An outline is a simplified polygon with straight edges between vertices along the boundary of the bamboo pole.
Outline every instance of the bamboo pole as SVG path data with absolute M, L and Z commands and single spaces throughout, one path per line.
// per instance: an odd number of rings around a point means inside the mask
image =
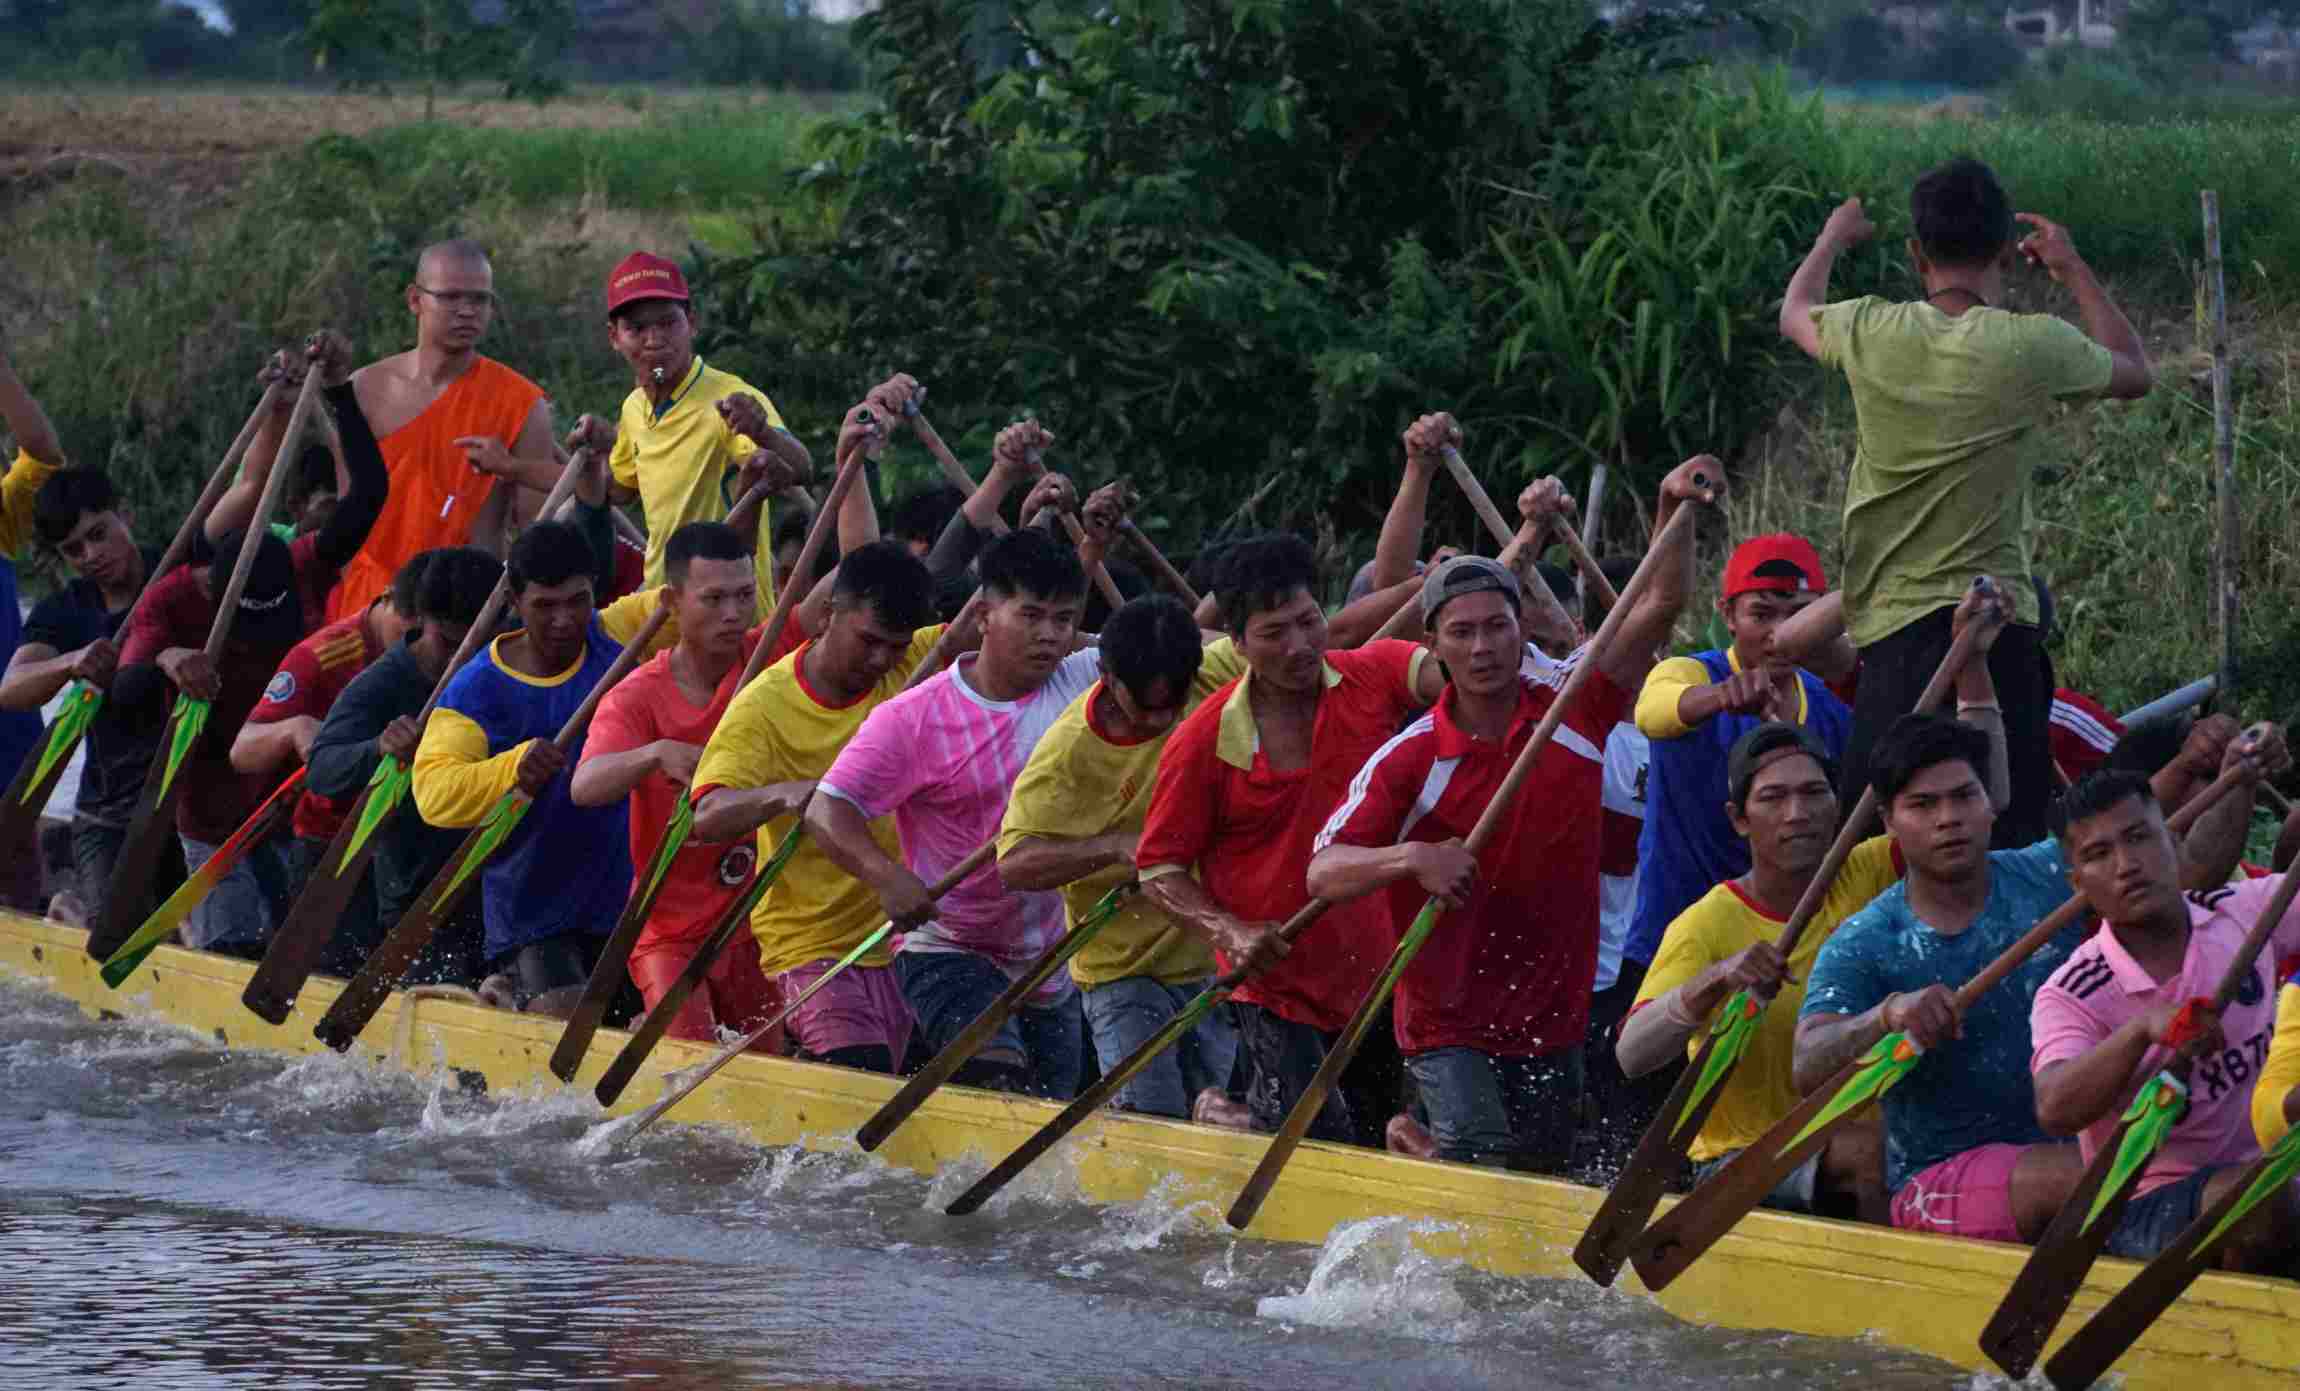
M 2240 571 L 2240 520 L 2235 478 L 2233 415 L 2228 338 L 2226 293 L 2217 192 L 2207 189 L 2200 194 L 2205 245 L 2207 292 L 2210 300 L 2214 434 L 2215 495 L 2218 521 L 2215 542 L 2213 614 L 2218 655 L 2218 698 L 2233 710 L 2237 691 L 2237 645 Z

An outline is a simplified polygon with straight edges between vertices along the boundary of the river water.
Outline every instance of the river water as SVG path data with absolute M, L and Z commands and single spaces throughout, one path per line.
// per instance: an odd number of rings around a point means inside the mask
M 1573 1282 L 1502 1280 L 1420 1255 L 1397 1219 L 1347 1224 L 1318 1249 L 1235 1239 L 1209 1205 L 1091 1205 L 1064 1194 L 1060 1174 L 1026 1181 L 965 1222 L 937 1210 L 972 1174 L 927 1180 L 861 1155 L 763 1151 L 713 1131 L 670 1125 L 608 1153 L 589 1097 L 565 1090 L 488 1097 L 348 1059 L 231 1051 L 164 1025 L 89 1021 L 62 999 L 0 979 L 0 1385 L 33 1388 L 633 1387 L 682 1388 L 1483 1387 L 1543 1391 L 1626 1386 L 1976 1388 L 1990 1380 L 1880 1345 L 1696 1329 L 1635 1298 Z

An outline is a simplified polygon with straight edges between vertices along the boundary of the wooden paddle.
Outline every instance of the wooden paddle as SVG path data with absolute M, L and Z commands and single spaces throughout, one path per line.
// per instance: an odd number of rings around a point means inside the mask
M 1597 597 L 1609 608 L 1619 602 L 1619 596 L 1579 534 L 1563 516 L 1551 518 L 1551 534 L 1565 546 L 1582 578 L 1587 591 Z
M 213 704 L 181 696 L 175 699 L 150 765 L 107 890 L 104 911 L 88 937 L 87 952 L 101 962 L 114 954 L 138 925 L 134 917 L 174 830 L 174 809 L 184 787 L 178 775 L 193 746 L 204 735 Z M 257 503 L 244 528 L 244 538 L 213 619 L 203 651 L 211 667 L 218 670 L 253 563 L 301 442 L 319 393 L 322 371 L 315 361 L 307 369 L 280 446 Z
M 1242 1230 L 1250 1224 L 1369 1031 L 1373 1019 L 1437 924 L 1444 901 L 1433 896 L 1419 913 L 1287 1117 L 1225 1218 L 1231 1226 Z M 1670 553 L 1675 533 L 1692 525 L 1693 506 L 1680 504 L 1640 564 L 1623 598 L 1608 614 L 1582 659 L 1575 665 L 1463 844 L 1474 861 L 1499 832 L 1513 801 L 1589 679 L 1617 640 L 1635 599 L 1652 580 L 1658 556 L 1670 565 L 1683 562 Z M 1696 487 L 1708 481 L 1696 474 Z
M 725 1048 L 675 1089 L 639 1115 L 632 1127 L 621 1135 L 621 1142 L 629 1142 L 738 1056 L 752 1049 L 830 982 L 886 940 L 897 927 L 891 918 L 867 935 L 768 1020 Z M 936 899 L 987 862 L 995 851 L 996 841 L 989 841 L 978 847 L 927 888 L 930 901 Z
M 2153 1259 L 2045 1362 L 2045 1377 L 2060 1391 L 2076 1391 L 2093 1385 L 2214 1261 L 2224 1241 L 2238 1222 L 2291 1185 L 2300 1173 L 2300 1128 L 2296 1126 L 2254 1160 L 2224 1195 L 2189 1226 L 2170 1247 Z
M 381 755 L 369 780 L 353 802 L 307 884 L 270 943 L 241 997 L 244 1007 L 272 1024 L 283 1024 L 358 890 L 380 845 L 378 832 L 406 801 L 411 788 L 411 766 L 395 757 Z M 420 729 L 442 698 L 449 681 L 491 637 L 510 596 L 510 579 L 507 571 L 487 597 L 414 720 Z M 573 491 L 579 469 L 588 465 L 588 452 L 579 450 L 548 494 L 538 516 L 554 517 Z
M 727 908 L 664 995 L 650 1009 L 594 1089 L 601 1104 L 611 1106 L 664 1036 L 687 998 L 700 986 L 720 952 L 747 926 L 750 912 L 778 876 L 804 834 L 804 803 L 773 858 L 758 871 L 746 893 Z M 959 634 L 984 596 L 978 589 L 906 681 L 903 690 L 913 689 L 933 675 L 956 654 L 960 644 Z
M 2174 1049 L 2165 1063 L 2138 1092 L 2092 1160 L 2078 1186 L 2042 1236 L 1979 1339 L 1979 1347 L 2015 1381 L 2025 1378 L 2118 1224 L 2144 1169 L 2186 1110 L 2189 1068 L 2203 1048 L 2203 1039 L 2193 1039 Z M 2259 955 L 2300 889 L 2300 875 L 2285 874 L 2215 987 L 2208 1009 L 2217 1019 L 2246 980 L 2252 979 Z
M 24 759 L 0 802 L 0 844 L 17 844 L 29 823 L 41 817 L 73 754 L 104 702 L 105 692 L 76 679 L 65 695 L 65 705 L 47 730 L 39 753 Z M 156 565 L 146 573 L 141 587 L 116 632 L 126 634 L 158 578 L 182 562 L 215 504 L 233 483 L 245 454 L 268 413 L 275 407 L 280 389 L 276 383 L 266 387 L 258 404 L 236 437 Z
M 117 989 L 153 951 L 175 933 L 192 911 L 258 845 L 289 818 L 302 792 L 305 770 L 299 767 L 277 787 L 238 829 L 154 911 L 152 915 L 101 966 L 100 975 L 108 986 Z
M 672 863 L 692 832 L 693 812 L 692 788 L 682 788 L 662 837 L 601 952 L 580 998 L 549 1061 L 550 1071 L 562 1081 L 571 1081 L 624 976 L 627 961 L 643 930 Z M 804 586 L 797 577 L 808 575 L 833 533 L 839 508 L 865 467 L 868 447 L 856 449 L 836 475 L 828 494 L 809 528 L 790 582 L 781 592 L 737 680 L 735 690 L 744 689 L 764 670 L 799 606 Z M 859 419 L 875 438 L 879 427 L 875 415 L 865 410 Z
M 1609 1287 L 1628 1259 L 1632 1243 L 1645 1228 L 1660 1198 L 1680 1171 L 1687 1154 L 1757 1030 L 1770 1001 L 1741 990 L 1726 1001 L 1702 1035 L 1699 1049 L 1680 1077 L 1574 1249 L 1573 1260 L 1597 1284 Z M 1873 790 L 1865 789 L 1774 941 L 1784 960 L 1790 958 L 1854 848 L 1864 839 L 1876 799 Z M 1977 622 L 1958 635 L 1916 702 L 1915 713 L 1926 713 L 1944 702 L 1982 634 Z
M 1202 598 L 1189 583 L 1185 576 L 1173 566 L 1135 522 L 1130 518 L 1121 524 L 1121 531 L 1138 549 L 1167 586 L 1194 612 L 1200 604 Z
M 865 1152 L 874 1150 L 979 1051 L 1031 994 L 1094 938 L 1119 911 L 1126 896 L 1139 888 L 1130 880 L 1111 889 L 959 1033 L 857 1130 L 857 1143 Z
M 502 796 L 483 821 L 473 828 L 417 901 L 387 935 L 315 1028 L 315 1036 L 338 1052 L 348 1049 L 461 898 L 487 859 L 515 831 L 533 799 L 516 786 Z M 554 736 L 554 744 L 564 752 L 584 729 L 604 696 L 641 660 L 652 638 L 672 614 L 670 603 L 661 601 Z
M 1843 1069 L 1648 1229 L 1632 1244 L 1631 1261 L 1649 1290 L 1659 1292 L 1702 1255 L 1809 1157 L 1819 1151 L 1839 1126 L 1862 1114 L 1921 1060 L 1922 1051 L 1902 1033 L 1889 1033 Z M 1954 994 L 1959 1015 L 2055 937 L 2077 923 L 2087 908 L 2082 898 L 2072 898 L 2053 910 Z M 2242 778 L 2230 769 L 2202 791 L 2167 824 L 2179 835 Z
M 1447 446 L 1443 452 L 1444 466 L 1470 500 L 1473 508 L 1499 547 L 1505 550 L 1515 542 L 1515 530 L 1511 528 L 1455 447 Z M 1570 632 L 1578 628 L 1544 580 L 1534 573 L 1521 587 L 1545 610 L 1558 630 Z M 1529 568 L 1538 555 L 1529 553 L 1522 563 Z
M 924 394 L 923 386 L 905 404 L 905 414 L 918 438 L 927 448 L 948 481 L 968 498 L 978 491 L 978 485 L 924 417 L 918 403 Z M 1101 563 L 1096 563 L 1091 578 L 1110 607 L 1114 609 L 1123 605 L 1126 599 Z M 1085 541 L 1084 528 L 1075 517 L 1065 512 L 1059 516 L 1074 545 Z M 1007 530 L 1003 520 L 993 517 L 990 529 L 996 534 Z
M 1105 1072 L 1101 1078 L 945 1208 L 946 1215 L 961 1216 L 972 1213 L 1106 1103 L 1158 1055 L 1182 1039 L 1201 1019 L 1225 1002 L 1248 977 L 1243 967 L 1225 974 L 1202 991 L 1132 1053 Z M 1292 944 L 1329 905 L 1323 900 L 1312 899 L 1282 924 L 1276 935 L 1285 944 Z

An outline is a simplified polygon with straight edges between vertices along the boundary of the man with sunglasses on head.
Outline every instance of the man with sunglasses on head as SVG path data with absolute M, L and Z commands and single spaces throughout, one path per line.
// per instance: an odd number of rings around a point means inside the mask
M 327 601 L 326 621 L 337 622 L 363 612 L 414 554 L 429 548 L 471 543 L 501 555 L 511 533 L 532 519 L 558 475 L 549 405 L 538 385 L 477 351 L 498 309 L 489 257 L 476 242 L 454 239 L 425 248 L 404 296 L 416 330 L 415 348 L 370 364 L 353 375 L 353 387 L 383 453 L 391 487 L 385 509 Z

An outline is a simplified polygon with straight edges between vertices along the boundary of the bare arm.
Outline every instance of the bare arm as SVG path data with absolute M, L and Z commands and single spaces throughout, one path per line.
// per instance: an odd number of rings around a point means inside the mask
M 1842 590 L 1828 593 L 1776 627 L 1770 642 L 1775 652 L 1830 682 L 1841 681 L 1859 666 L 1858 652 L 1847 633 Z
M 321 723 L 319 719 L 309 716 L 295 716 L 283 720 L 243 724 L 229 751 L 229 760 L 234 771 L 246 774 L 264 774 L 299 765 L 305 761 Z
M 1861 200 L 1854 197 L 1834 210 L 1812 248 L 1793 274 L 1786 289 L 1778 323 L 1781 333 L 1813 358 L 1819 359 L 1823 353 L 1819 329 L 1813 318 L 1813 311 L 1826 303 L 1829 281 L 1835 260 L 1844 251 L 1866 240 L 1875 231 L 1862 209 Z
M 9 659 L 4 676 L 0 676 L 0 710 L 37 712 L 70 682 L 79 653 L 60 654 L 51 646 L 28 642 L 20 645 Z
M 2074 295 L 2086 335 L 2110 353 L 2113 371 L 2105 394 L 2116 399 L 2136 399 L 2147 394 L 2154 382 L 2145 344 L 2077 251 L 2063 226 L 2031 213 L 2017 213 L 2016 218 L 2034 229 L 2019 242 L 2022 253 L 2044 268 Z
M 1311 895 L 1329 902 L 1345 902 L 1406 879 L 1415 879 L 1426 892 L 1445 899 L 1449 908 L 1462 906 L 1475 891 L 1477 865 L 1458 841 L 1441 842 L 1407 842 L 1378 847 L 1332 844 L 1314 855 L 1306 875 Z
M 1413 578 L 1414 564 L 1419 555 L 1431 482 L 1442 462 L 1441 454 L 1414 448 L 1416 432 L 1409 430 L 1405 469 L 1376 541 L 1370 587 L 1377 592 Z M 1443 428 L 1433 432 L 1445 434 L 1458 445 L 1460 433 L 1446 416 Z M 1425 422 L 1439 417 L 1424 417 Z
M 1361 646 L 1375 637 L 1399 609 L 1417 602 L 1422 581 L 1417 577 L 1410 577 L 1400 583 L 1369 593 L 1345 607 L 1329 620 L 1328 643 L 1332 649 L 1349 649 Z M 1206 609 L 1213 608 L 1213 623 L 1220 623 L 1219 607 L 1213 595 L 1202 601 L 1199 620 L 1202 626 L 1206 623 Z M 1400 635 L 1419 638 L 1423 630 L 1417 616 Z
M 2151 1045 L 2151 1015 L 2145 1014 L 2127 1021 L 2085 1054 L 2048 1065 L 2033 1076 L 2038 1126 L 2053 1135 L 2073 1135 L 2123 1104 L 2122 1090 L 2134 1079 Z
M 66 462 L 61 442 L 43 408 L 17 375 L 6 352 L 0 349 L 0 418 L 21 452 L 42 463 L 60 467 Z
M 1681 464 L 1663 480 L 1655 522 L 1655 545 L 1668 545 L 1667 553 L 1649 552 L 1650 578 L 1631 605 L 1613 642 L 1597 658 L 1607 678 L 1624 691 L 1638 692 L 1669 637 L 1689 593 L 1696 527 L 1688 526 L 1671 530 L 1668 525 L 1677 508 L 1693 500 L 1717 501 L 1724 494 L 1724 467 L 1713 455 L 1700 455 Z
M 1816 1014 L 1800 1018 L 1795 1034 L 1793 1058 L 1793 1087 L 1801 1094 L 1807 1094 L 1823 1085 L 1890 1031 L 1884 1023 L 1885 1011 L 1894 998 L 1889 996 L 1876 1007 L 1857 1015 Z
M 578 806 L 595 807 L 611 805 L 626 798 L 638 785 L 652 775 L 661 774 L 684 786 L 690 780 L 702 752 L 701 746 L 670 740 L 657 740 L 635 749 L 584 757 L 577 766 L 569 784 L 569 799 Z
M 791 781 L 750 788 L 721 787 L 712 790 L 695 804 L 692 838 L 709 843 L 729 842 L 752 833 L 767 822 L 799 812 L 816 787 L 813 781 Z
M 837 796 L 819 795 L 810 800 L 804 818 L 805 827 L 833 863 L 877 892 L 889 918 L 901 922 L 920 922 L 931 916 L 933 901 L 922 881 L 905 865 L 886 855 L 870 833 L 868 822 L 857 807 Z
M 1011 890 L 1034 891 L 1057 889 L 1115 866 L 1133 867 L 1137 834 L 1120 832 L 1081 838 L 1026 837 L 997 859 L 1001 879 Z

